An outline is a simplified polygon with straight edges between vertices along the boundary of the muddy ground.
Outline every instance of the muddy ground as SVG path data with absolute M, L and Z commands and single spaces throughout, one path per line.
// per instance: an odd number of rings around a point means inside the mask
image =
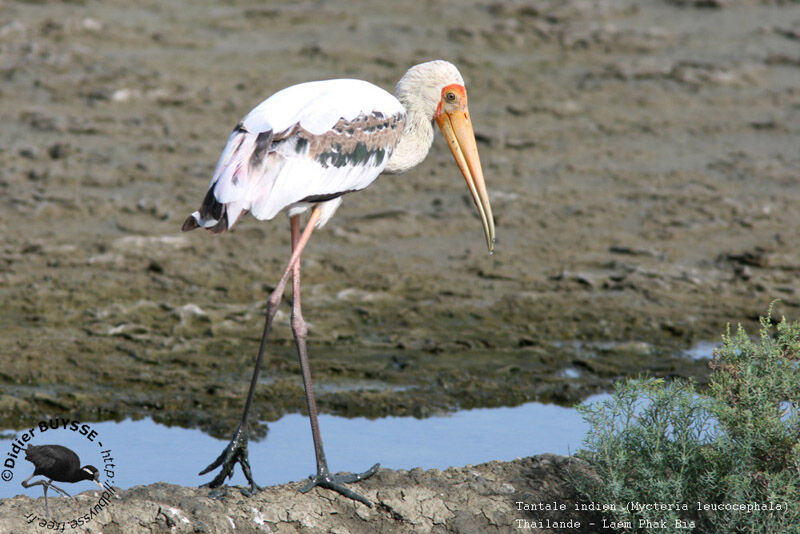
M 199 205 L 226 137 L 238 120 L 264 97 L 294 82 L 343 76 L 363 78 L 390 89 L 410 65 L 433 58 L 451 59 L 463 72 L 498 229 L 496 254 L 487 255 L 478 219 L 449 152 L 439 138 L 426 162 L 406 175 L 382 177 L 365 192 L 349 195 L 333 220 L 313 237 L 304 260 L 304 315 L 310 322 L 310 351 L 321 411 L 347 415 L 423 415 L 465 407 L 511 405 L 533 400 L 569 403 L 606 388 L 619 377 L 643 373 L 704 378 L 706 363 L 688 360 L 680 353 L 699 341 L 717 341 L 728 322 L 751 324 L 777 298 L 776 314 L 798 317 L 800 257 L 800 4 L 747 1 L 685 2 L 660 1 L 430 2 L 259 2 L 254 0 L 143 2 L 104 1 L 0 2 L 0 274 L 0 428 L 18 428 L 47 416 L 66 414 L 89 421 L 149 415 L 157 421 L 201 428 L 226 437 L 237 419 L 260 335 L 266 298 L 289 254 L 288 222 L 282 215 L 268 223 L 245 217 L 229 235 L 180 234 L 181 221 Z M 256 417 L 265 422 L 304 408 L 286 304 L 279 314 L 256 403 Z
M 571 477 L 592 476 L 583 464 L 573 459 L 552 455 L 542 455 L 508 462 L 495 462 L 444 470 L 381 470 L 371 479 L 360 484 L 359 489 L 374 505 L 370 508 L 326 490 L 316 489 L 298 499 L 299 482 L 267 488 L 256 496 L 244 498 L 238 489 L 226 487 L 216 491 L 205 488 L 189 488 L 161 483 L 108 493 L 97 515 L 91 516 L 84 531 L 110 534 L 199 533 L 235 532 L 242 533 L 373 534 L 377 532 L 482 534 L 515 531 L 593 533 L 602 529 L 602 519 L 597 512 L 576 511 L 572 503 L 576 494 L 565 481 Z M 0 501 L 0 532 L 77 531 L 70 524 L 77 521 L 102 497 L 96 490 L 79 494 L 73 502 L 63 498 L 51 500 L 51 520 L 44 519 L 44 501 L 23 496 Z

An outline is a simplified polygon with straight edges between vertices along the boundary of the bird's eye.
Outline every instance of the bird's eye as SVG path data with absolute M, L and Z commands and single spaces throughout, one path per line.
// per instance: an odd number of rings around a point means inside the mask
M 451 92 L 447 92 L 445 96 L 448 101 L 451 102 L 455 101 L 456 97 L 455 93 Z

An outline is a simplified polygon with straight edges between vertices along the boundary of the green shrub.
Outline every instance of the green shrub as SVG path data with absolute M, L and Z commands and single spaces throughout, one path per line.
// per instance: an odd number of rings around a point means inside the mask
M 769 315 L 761 320 L 760 338 L 754 343 L 740 325 L 734 336 L 729 328 L 710 365 L 713 370 L 708 389 L 700 394 L 692 382 L 651 379 L 631 380 L 619 385 L 609 400 L 579 408 L 592 427 L 578 456 L 591 464 L 599 477 L 574 480 L 582 496 L 590 502 L 614 506 L 605 517 L 623 527 L 617 532 L 780 533 L 800 533 L 800 325 L 783 320 L 773 328 Z

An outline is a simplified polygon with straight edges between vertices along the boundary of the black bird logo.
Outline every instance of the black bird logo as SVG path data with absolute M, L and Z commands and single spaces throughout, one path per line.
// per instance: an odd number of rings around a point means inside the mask
M 43 445 L 39 446 L 29 445 L 26 450 L 26 459 L 35 465 L 34 473 L 21 483 L 23 487 L 27 488 L 37 485 L 43 485 L 46 510 L 48 516 L 50 515 L 47 497 L 47 489 L 52 488 L 66 497 L 72 497 L 68 493 L 53 484 L 53 481 L 73 483 L 85 480 L 92 480 L 102 491 L 103 488 L 99 481 L 100 474 L 98 469 L 91 465 L 81 467 L 79 456 L 69 448 L 59 445 Z M 47 479 L 29 483 L 30 478 L 40 475 Z

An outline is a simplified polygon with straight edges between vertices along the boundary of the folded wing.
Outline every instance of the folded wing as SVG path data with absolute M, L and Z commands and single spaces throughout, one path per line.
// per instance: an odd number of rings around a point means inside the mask
M 382 172 L 401 136 L 405 122 L 405 112 L 399 101 L 381 88 L 360 80 L 330 80 L 302 84 L 284 89 L 263 102 L 253 110 L 234 128 L 223 151 L 200 209 L 187 218 L 183 226 L 184 232 L 201 226 L 215 233 L 230 229 L 244 212 L 249 211 L 258 219 L 270 219 L 285 208 L 306 203 L 326 202 L 349 192 L 365 188 Z

